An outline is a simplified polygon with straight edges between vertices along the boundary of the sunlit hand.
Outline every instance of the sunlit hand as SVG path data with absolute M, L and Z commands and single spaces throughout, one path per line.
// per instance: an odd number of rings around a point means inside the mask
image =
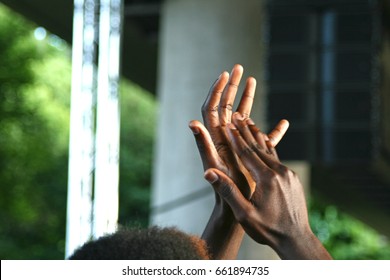
M 255 183 L 245 167 L 241 164 L 237 156 L 230 148 L 225 127 L 231 122 L 233 105 L 239 84 L 243 73 L 243 69 L 241 65 L 235 65 L 232 70 L 230 75 L 224 71 L 212 86 L 206 99 L 202 107 L 202 114 L 205 125 L 198 121 L 191 121 L 189 125 L 194 134 L 203 165 L 205 171 L 210 168 L 217 168 L 232 178 L 238 185 L 244 197 L 249 198 L 253 192 Z M 235 259 L 243 237 L 244 232 L 242 228 L 236 220 L 228 204 L 216 192 L 216 204 L 204 231 L 202 237 L 207 243 L 209 247 L 210 253 L 215 259 Z M 248 78 L 240 101 L 237 110 L 245 119 L 249 117 L 253 103 L 256 85 L 256 80 L 253 78 Z M 285 133 L 288 127 L 288 122 L 282 121 L 276 127 L 266 138 L 266 145 L 272 148 L 278 143 Z
M 245 167 L 250 173 L 256 184 L 254 192 L 250 199 L 244 196 L 238 186 L 241 182 L 236 182 L 221 170 L 213 168 L 205 171 L 205 177 L 220 195 L 230 206 L 237 220 L 243 227 L 246 233 L 259 243 L 269 245 L 278 253 L 281 258 L 292 259 L 330 259 L 331 257 L 310 229 L 306 204 L 303 188 L 296 174 L 281 163 L 278 158 L 275 149 L 267 147 L 265 137 L 254 124 L 251 120 L 247 120 L 241 114 L 235 113 L 233 120 L 234 124 L 228 124 L 227 133 L 232 149 L 239 157 Z
M 203 164 L 204 170 L 211 168 L 217 168 L 233 179 L 238 185 L 243 195 L 248 198 L 250 197 L 255 185 L 251 177 L 246 175 L 247 171 L 237 159 L 236 155 L 231 151 L 227 137 L 225 128 L 227 124 L 231 123 L 232 110 L 238 87 L 243 73 L 243 69 L 241 65 L 235 65 L 232 70 L 230 78 L 228 72 L 223 72 L 211 88 L 207 98 L 202 107 L 202 113 L 204 125 L 198 121 L 191 121 L 189 125 L 194 134 Z M 256 80 L 252 77 L 247 79 L 245 87 L 237 109 L 244 119 L 249 118 L 253 103 L 256 86 Z M 272 132 L 265 137 L 266 145 L 271 148 L 275 147 L 281 139 L 288 128 L 288 122 L 283 120 L 275 128 Z

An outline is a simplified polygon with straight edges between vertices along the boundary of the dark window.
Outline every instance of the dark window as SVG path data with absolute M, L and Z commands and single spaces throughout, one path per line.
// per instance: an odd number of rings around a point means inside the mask
M 280 156 L 285 159 L 303 159 L 315 162 L 331 162 L 365 160 L 370 159 L 372 154 L 372 104 L 371 100 L 374 39 L 375 26 L 374 21 L 376 10 L 370 5 L 371 1 L 352 1 L 347 5 L 332 1 L 308 1 L 304 4 L 298 4 L 306 1 L 294 1 L 273 0 L 268 2 L 268 58 L 266 79 L 268 84 L 268 108 L 267 112 L 269 124 L 274 126 L 280 118 L 289 118 L 291 125 L 288 133 L 278 149 Z

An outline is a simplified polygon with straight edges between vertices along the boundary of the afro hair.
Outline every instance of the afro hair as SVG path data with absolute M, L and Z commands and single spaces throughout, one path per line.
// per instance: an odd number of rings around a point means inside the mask
M 121 229 L 114 233 L 86 243 L 74 252 L 68 259 L 74 260 L 167 260 L 192 260 L 209 259 L 205 242 L 198 237 L 189 235 L 174 228 L 161 228 L 155 226 L 147 229 Z

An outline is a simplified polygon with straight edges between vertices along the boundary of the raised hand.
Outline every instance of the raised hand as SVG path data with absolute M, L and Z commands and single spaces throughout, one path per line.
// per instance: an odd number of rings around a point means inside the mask
M 328 253 L 310 229 L 304 193 L 303 188 L 296 174 L 281 163 L 278 158 L 275 149 L 268 147 L 264 136 L 251 120 L 247 119 L 237 112 L 233 118 L 233 123 L 227 124 L 227 133 L 232 150 L 238 155 L 241 161 L 252 177 L 256 184 L 253 195 L 249 199 L 242 194 L 237 182 L 222 171 L 214 168 L 208 169 L 205 173 L 205 177 L 213 186 L 216 191 L 230 206 L 237 220 L 243 227 L 247 234 L 251 236 L 258 243 L 269 245 L 278 253 L 281 258 L 290 259 L 332 259 Z
M 189 125 L 194 134 L 196 141 L 202 160 L 205 171 L 209 168 L 216 168 L 224 172 L 238 183 L 242 192 L 245 197 L 250 197 L 254 187 L 254 183 L 250 176 L 247 176 L 247 171 L 237 160 L 236 155 L 231 151 L 227 137 L 225 128 L 227 124 L 231 123 L 232 111 L 238 87 L 242 77 L 243 69 L 241 65 L 235 65 L 232 70 L 230 77 L 227 72 L 223 72 L 210 89 L 209 93 L 202 107 L 202 113 L 204 125 L 198 121 L 191 121 Z M 242 96 L 238 105 L 237 110 L 243 117 L 244 119 L 249 118 L 251 111 L 255 94 L 256 84 L 256 80 L 252 77 L 248 77 Z M 268 147 L 272 148 L 276 146 L 288 129 L 288 122 L 283 120 L 275 128 L 266 138 L 266 143 Z
M 241 65 L 235 65 L 232 70 L 230 75 L 226 72 L 222 73 L 212 86 L 206 99 L 202 107 L 202 114 L 205 125 L 198 121 L 191 121 L 189 125 L 194 134 L 205 171 L 210 168 L 215 168 L 222 171 L 234 180 L 238 184 L 240 191 L 245 198 L 250 198 L 254 190 L 255 183 L 245 167 L 242 165 L 237 156 L 230 148 L 225 127 L 231 122 L 232 114 L 232 110 L 238 87 L 243 74 L 243 69 Z M 241 227 L 237 222 L 228 204 L 216 192 L 216 203 L 213 212 L 202 236 L 206 241 L 209 247 L 210 252 L 214 258 L 221 259 L 231 259 L 236 257 L 242 238 L 244 232 Z M 256 80 L 251 77 L 247 79 L 242 96 L 238 105 L 237 111 L 245 118 L 249 118 L 253 103 L 256 86 Z M 272 148 L 280 141 L 288 127 L 288 122 L 282 120 L 276 127 L 267 137 L 266 145 Z

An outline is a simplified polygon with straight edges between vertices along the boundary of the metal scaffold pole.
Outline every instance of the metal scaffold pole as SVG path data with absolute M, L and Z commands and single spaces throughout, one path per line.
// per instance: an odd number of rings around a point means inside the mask
M 97 116 L 96 139 L 96 157 L 95 190 L 93 220 L 93 236 L 96 238 L 105 234 L 115 231 L 118 214 L 119 152 L 119 139 L 120 123 L 119 100 L 119 76 L 120 58 L 119 53 L 120 47 L 122 0 L 100 0 L 99 53 L 98 85 L 97 98 Z
M 66 247 L 65 257 L 69 256 L 80 246 L 87 241 L 115 230 L 118 216 L 119 138 L 119 98 L 118 90 L 120 51 L 120 43 L 122 20 L 122 0 L 74 0 L 74 7 L 72 58 L 72 84 L 69 159 Z

